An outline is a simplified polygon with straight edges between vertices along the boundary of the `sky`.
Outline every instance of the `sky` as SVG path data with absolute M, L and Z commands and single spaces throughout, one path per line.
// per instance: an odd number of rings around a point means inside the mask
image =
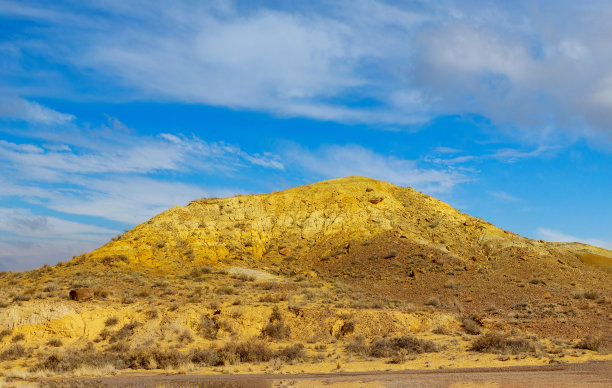
M 302 1 L 20 1 L 0 0 L 0 271 L 24 270 L 65 260 L 106 243 L 112 237 L 173 206 L 185 205 L 194 199 L 276 191 L 331 178 L 360 175 L 415 188 L 465 212 L 527 237 L 552 241 L 579 241 L 612 249 L 612 22 L 612 3 L 605 1 L 394 1 L 372 0 Z

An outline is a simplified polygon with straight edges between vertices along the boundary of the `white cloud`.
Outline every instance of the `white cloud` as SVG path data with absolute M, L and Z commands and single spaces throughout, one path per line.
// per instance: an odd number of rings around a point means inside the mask
M 16 208 L 0 208 L 0 270 L 20 270 L 31 269 L 46 264 L 54 264 L 58 261 L 65 261 L 78 254 L 90 251 L 107 242 L 112 235 L 116 235 L 120 231 L 112 229 L 67 220 L 55 217 L 37 215 L 28 209 Z
M 111 99 L 165 100 L 262 110 L 282 115 L 311 117 L 324 120 L 394 124 L 418 123 L 442 114 L 481 114 L 515 133 L 517 127 L 546 138 L 555 135 L 558 127 L 584 136 L 609 138 L 612 125 L 612 75 L 608 65 L 612 59 L 610 39 L 612 7 L 607 1 L 588 4 L 564 1 L 534 6 L 528 1 L 481 3 L 455 1 L 410 3 L 363 0 L 328 3 L 317 2 L 278 8 L 268 3 L 239 6 L 231 2 L 197 3 L 176 1 L 170 5 L 145 2 L 101 2 L 76 9 L 61 3 L 51 6 L 5 3 L 0 12 L 9 17 L 34 19 L 51 28 L 30 31 L 29 40 L 11 42 L 13 63 L 19 62 L 19 49 L 31 51 L 47 59 L 83 70 L 105 88 L 101 94 Z M 69 121 L 71 117 L 23 100 L 20 115 L 43 121 Z M 353 103 L 355 98 L 376 102 L 370 106 Z M 60 74 L 40 72 L 45 81 Z M 54 94 L 47 89 L 38 94 Z
M 580 242 L 586 244 L 600 247 L 612 250 L 612 242 L 599 240 L 600 239 L 587 238 L 583 238 L 570 235 L 564 233 L 556 230 L 541 227 L 536 230 L 536 238 L 549 241 L 558 242 Z
M 71 121 L 76 118 L 72 115 L 58 112 L 37 103 L 33 101 L 29 101 L 15 96 L 0 95 L 0 117 L 5 117 L 11 119 L 23 120 L 30 123 L 43 124 L 63 124 Z
M 451 169 L 444 170 L 421 167 L 416 161 L 406 160 L 380 154 L 357 145 L 348 145 L 344 146 L 334 145 L 322 147 L 314 151 L 312 151 L 295 145 L 287 148 L 284 156 L 288 163 L 294 164 L 318 178 L 334 178 L 357 175 L 383 180 L 402 186 L 409 186 L 432 193 L 446 191 L 458 184 L 469 181 L 469 177 Z

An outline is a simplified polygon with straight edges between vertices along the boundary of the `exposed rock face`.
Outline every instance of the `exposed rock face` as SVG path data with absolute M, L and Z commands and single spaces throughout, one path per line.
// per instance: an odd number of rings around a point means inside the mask
M 594 264 L 612 268 L 612 252 L 578 244 L 549 244 L 528 239 L 498 228 L 489 223 L 460 212 L 440 201 L 409 188 L 403 188 L 384 182 L 362 177 L 347 177 L 294 188 L 284 191 L 261 195 L 250 195 L 219 199 L 204 199 L 195 201 L 184 207 L 171 208 L 91 253 L 88 257 L 112 266 L 139 265 L 163 268 L 181 263 L 210 264 L 228 260 L 259 260 L 279 255 L 304 259 L 316 251 L 316 247 L 333 240 L 341 246 L 353 240 L 364 240 L 384 232 L 392 231 L 398 236 L 442 251 L 466 260 L 480 260 L 508 254 L 532 257 L 541 255 L 554 256 L 556 252 L 571 253 L 589 260 L 596 254 L 597 260 L 590 260 Z
M 75 289 L 71 290 L 69 294 L 71 299 L 75 301 L 83 301 L 93 299 L 94 295 L 94 290 L 91 288 L 78 288 L 80 289 Z

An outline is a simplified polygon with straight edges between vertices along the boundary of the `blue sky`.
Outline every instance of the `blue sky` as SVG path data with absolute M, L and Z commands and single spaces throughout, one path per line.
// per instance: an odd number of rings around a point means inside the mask
M 170 207 L 203 197 L 268 192 L 339 176 L 362 175 L 412 187 L 443 200 L 468 213 L 525 236 L 553 241 L 582 241 L 612 249 L 612 45 L 612 4 L 604 1 L 515 1 L 511 2 L 431 1 L 218 1 L 200 2 L 100 1 L 90 4 L 68 1 L 0 1 L 0 270 L 20 270 L 64 260 L 105 243 L 108 239 Z

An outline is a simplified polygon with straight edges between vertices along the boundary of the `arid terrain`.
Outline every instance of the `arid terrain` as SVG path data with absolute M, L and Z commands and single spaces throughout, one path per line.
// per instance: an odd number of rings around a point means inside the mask
M 366 178 L 347 177 L 269 194 L 202 199 L 167 211 L 117 237 L 98 249 L 65 262 L 25 272 L 0 273 L 0 384 L 58 384 L 58 378 L 175 374 L 198 375 L 315 374 L 470 368 L 559 366 L 592 361 L 609 361 L 593 368 L 601 373 L 612 357 L 612 251 L 576 243 L 552 243 L 527 239 L 470 216 L 417 191 Z M 94 298 L 82 301 L 70 300 L 70 290 L 90 288 Z M 302 381 L 262 379 L 279 386 L 298 385 Z M 220 379 L 211 386 L 241 385 L 241 381 Z M 471 380 L 441 380 L 439 387 Z M 377 382 L 366 376 L 360 380 L 365 385 Z M 478 384 L 498 381 L 481 379 Z

